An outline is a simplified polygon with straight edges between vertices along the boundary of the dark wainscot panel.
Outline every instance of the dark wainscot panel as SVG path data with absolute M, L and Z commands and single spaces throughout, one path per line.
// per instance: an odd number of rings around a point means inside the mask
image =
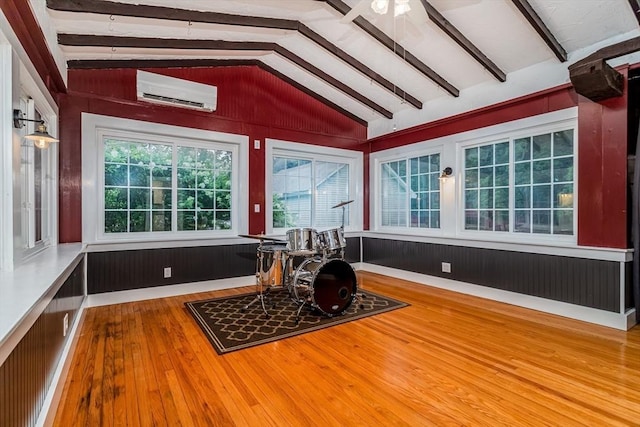
M 364 237 L 363 242 L 363 262 L 509 291 L 618 313 L 621 309 L 620 304 L 620 262 L 607 261 L 489 249 L 371 238 Z M 442 273 L 442 262 L 451 263 L 451 273 Z
M 66 340 L 71 335 L 63 336 L 63 321 L 65 314 L 69 315 L 69 328 L 73 324 L 84 299 L 84 259 L 82 255 L 68 276 L 62 275 L 58 282 L 63 282 L 52 300 L 27 333 L 0 367 L 0 426 L 34 426 L 43 406 L 45 397 L 49 389 Z
M 89 294 L 145 288 L 227 278 L 255 275 L 257 244 L 238 244 L 232 245 L 150 249 L 88 253 L 87 286 Z M 172 278 L 164 278 L 165 267 L 171 267 Z

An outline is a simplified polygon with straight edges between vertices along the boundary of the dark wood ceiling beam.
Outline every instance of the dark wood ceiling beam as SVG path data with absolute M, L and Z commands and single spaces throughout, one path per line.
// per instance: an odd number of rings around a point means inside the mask
M 300 33 L 332 53 L 345 62 L 385 88 L 392 92 L 405 101 L 417 108 L 421 109 L 423 105 L 421 101 L 409 94 L 365 65 L 356 59 L 347 54 L 302 23 L 299 23 L 299 29 Z
M 597 60 L 608 60 L 629 54 L 640 51 L 640 37 L 635 37 L 600 49 L 581 60 L 569 66 L 569 70 Z
M 553 34 L 528 2 L 527 0 L 511 0 L 514 4 L 556 56 L 561 62 L 567 62 L 567 53 L 557 40 Z
M 502 82 L 506 82 L 506 74 L 479 49 L 469 40 L 452 24 L 442 15 L 426 0 L 420 0 L 431 21 L 461 47 L 497 79 Z
M 223 13 L 171 8 L 167 7 L 136 4 L 120 3 L 102 0 L 47 0 L 47 7 L 53 10 L 70 12 L 87 13 L 157 19 L 230 25 L 290 30 L 297 30 L 298 21 L 285 19 L 257 17 L 227 14 Z
M 296 31 L 326 50 L 384 88 L 417 108 L 422 109 L 422 102 L 395 85 L 306 26 L 300 22 L 295 20 L 237 15 L 213 12 L 170 8 L 166 7 L 119 3 L 102 0 L 47 0 L 47 7 L 53 10 L 68 12 L 123 16 L 139 18 L 158 19 L 239 26 L 255 27 Z
M 636 0 L 628 0 L 628 4 L 629 3 L 631 7 L 635 17 L 638 23 L 640 24 L 640 3 Z
M 270 73 L 294 87 L 302 92 L 355 121 L 366 128 L 368 125 L 367 121 L 329 100 L 314 92 L 285 75 L 260 61 L 256 59 L 237 60 L 233 59 L 178 59 L 172 60 L 155 59 L 151 60 L 72 60 L 67 62 L 68 69 L 103 69 L 126 68 L 141 69 L 164 68 L 211 67 L 234 66 L 256 66 Z
M 67 46 L 92 46 L 118 48 L 116 47 L 135 48 L 158 49 L 215 50 L 250 51 L 272 51 L 284 57 L 306 71 L 314 75 L 349 96 L 389 119 L 393 118 L 393 113 L 357 92 L 338 80 L 291 52 L 275 43 L 265 42 L 246 42 L 214 40 L 180 39 L 169 39 L 126 37 L 68 34 L 58 34 L 58 43 Z
M 454 96 L 459 97 L 459 90 L 447 81 L 441 76 L 400 45 L 387 35 L 361 16 L 357 16 L 352 22 L 388 49 L 394 53 L 449 93 Z M 341 0 L 321 0 L 328 4 L 343 15 L 346 15 L 351 9 L 348 5 Z

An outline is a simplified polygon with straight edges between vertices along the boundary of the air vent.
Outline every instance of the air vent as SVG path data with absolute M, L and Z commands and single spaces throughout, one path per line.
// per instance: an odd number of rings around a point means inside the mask
M 137 99 L 153 103 L 200 110 L 205 111 L 215 111 L 217 104 L 217 87 L 162 75 L 137 70 Z

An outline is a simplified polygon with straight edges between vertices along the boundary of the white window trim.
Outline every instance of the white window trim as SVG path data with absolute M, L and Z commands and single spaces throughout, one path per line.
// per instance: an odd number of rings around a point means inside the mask
M 266 148 L 265 171 L 265 217 L 267 234 L 282 233 L 287 230 L 273 228 L 273 216 L 272 183 L 271 172 L 273 168 L 273 155 L 291 156 L 331 162 L 343 162 L 349 164 L 350 172 L 350 184 L 349 192 L 352 196 L 354 201 L 349 207 L 349 215 L 348 226 L 344 226 L 347 232 L 362 231 L 363 225 L 363 190 L 362 186 L 363 168 L 363 153 L 358 151 L 328 147 L 292 142 L 266 138 L 265 142 Z
M 382 164 L 390 162 L 436 154 L 440 154 L 440 169 L 442 170 L 453 163 L 444 162 L 444 148 L 442 144 L 427 144 L 423 143 L 413 144 L 395 149 L 382 151 L 371 155 L 372 168 L 371 173 L 373 179 L 371 179 L 372 186 L 370 191 L 372 201 L 373 201 L 370 212 L 372 230 L 387 233 L 408 234 L 430 236 L 441 236 L 443 233 L 443 221 L 447 222 L 443 214 L 443 203 L 450 203 L 452 200 L 446 200 L 445 193 L 442 189 L 446 187 L 446 181 L 440 181 L 440 228 L 398 227 L 386 226 L 382 225 L 381 211 L 382 207 L 381 192 L 381 183 L 382 175 L 381 170 Z
M 215 239 L 227 239 L 245 232 L 248 228 L 248 136 L 174 126 L 86 113 L 82 113 L 82 174 L 83 178 L 82 199 L 83 244 L 113 243 L 117 242 L 126 243 Z M 103 233 L 104 215 L 104 191 L 103 136 L 114 136 L 140 140 L 142 135 L 145 140 L 151 138 L 154 142 L 175 144 L 205 148 L 222 148 L 233 151 L 233 163 L 234 173 L 238 177 L 232 188 L 233 195 L 232 204 L 232 230 L 173 231 L 169 232 L 129 233 Z M 177 196 L 174 191 L 174 210 Z
M 578 118 L 578 107 L 573 107 L 542 114 L 495 125 L 376 152 L 370 155 L 370 187 L 371 207 L 370 214 L 372 231 L 396 236 L 453 239 L 458 242 L 466 241 L 470 244 L 486 242 L 514 245 L 538 245 L 550 247 L 576 247 L 578 226 L 577 222 L 578 206 L 578 155 L 579 151 Z M 528 234 L 524 233 L 484 232 L 464 230 L 463 168 L 464 164 L 464 145 L 476 145 L 480 141 L 497 141 L 506 137 L 511 138 L 521 135 L 530 136 L 537 129 L 555 129 L 556 124 L 558 129 L 570 127 L 574 129 L 574 236 Z M 432 229 L 405 228 L 393 230 L 380 227 L 379 209 L 380 205 L 380 162 L 390 159 L 433 153 L 432 151 L 442 149 L 441 158 L 441 165 L 443 169 L 448 166 L 453 167 L 453 175 L 441 183 L 441 229 Z

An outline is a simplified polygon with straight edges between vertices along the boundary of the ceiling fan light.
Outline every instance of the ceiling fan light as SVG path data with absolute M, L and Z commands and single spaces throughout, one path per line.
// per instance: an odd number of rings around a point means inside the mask
M 394 16 L 396 17 L 403 14 L 408 13 L 411 9 L 409 4 L 409 0 L 395 0 L 394 11 Z
M 389 0 L 372 0 L 371 5 L 371 7 L 374 12 L 378 14 L 386 14 L 388 10 L 389 2 Z

